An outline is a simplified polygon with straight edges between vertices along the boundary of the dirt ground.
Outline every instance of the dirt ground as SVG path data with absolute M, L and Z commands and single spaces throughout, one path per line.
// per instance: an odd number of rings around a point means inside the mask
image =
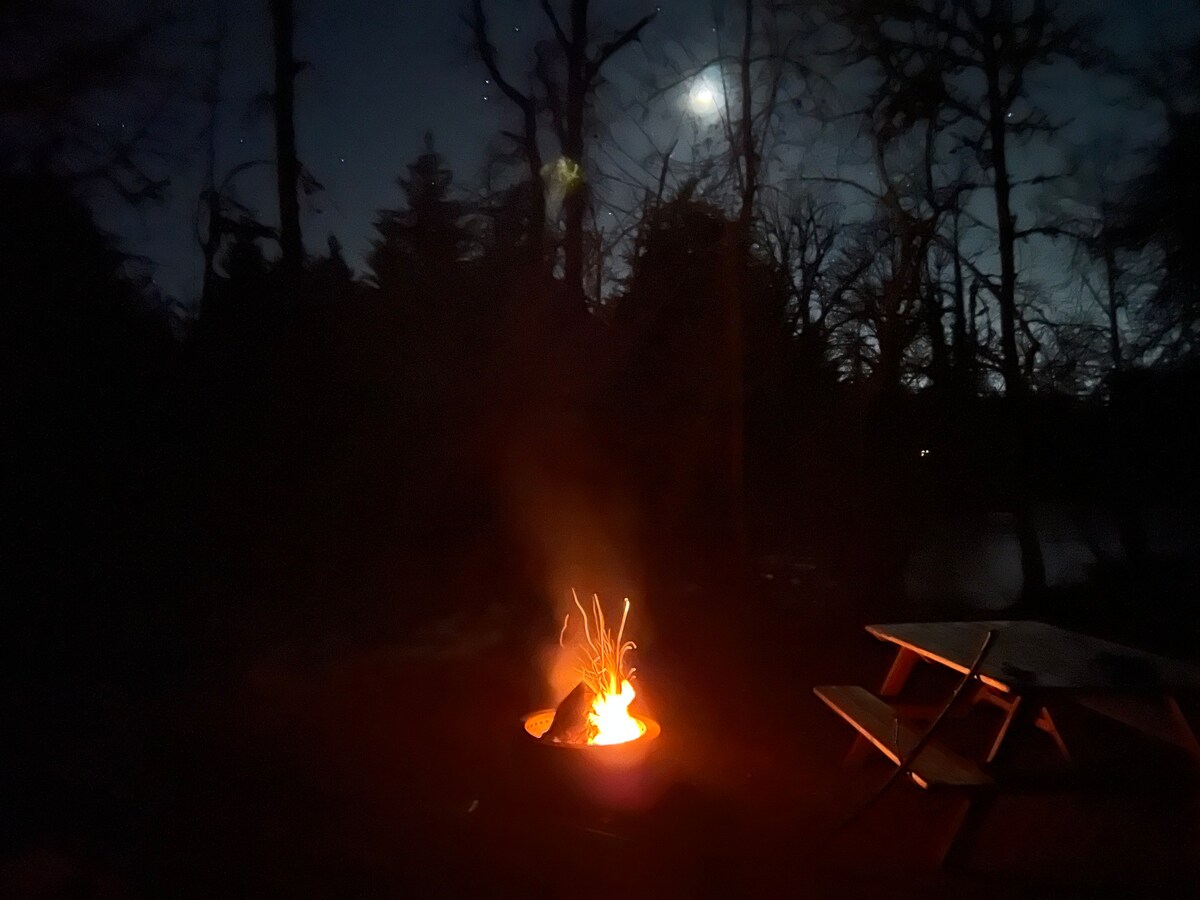
M 838 824 L 888 776 L 883 758 L 850 772 L 841 763 L 852 734 L 810 692 L 814 683 L 878 684 L 892 655 L 860 627 L 869 621 L 896 620 L 896 611 L 849 601 L 835 585 L 764 585 L 738 598 L 715 588 L 680 585 L 644 598 L 647 638 L 638 651 L 640 709 L 660 721 L 663 731 L 637 766 L 606 767 L 593 755 L 537 746 L 520 728 L 521 715 L 550 701 L 535 661 L 537 647 L 557 634 L 552 618 L 509 616 L 500 605 L 435 621 L 407 639 L 358 640 L 329 648 L 260 647 L 242 659 L 214 664 L 180 689 L 148 701 L 99 694 L 81 707 L 106 724 L 69 756 L 78 770 L 52 772 L 58 787 L 17 807 L 44 822 L 27 822 L 0 867 L 3 896 L 312 897 L 665 897 L 669 896 L 866 897 L 1194 896 L 1197 886 L 1200 791 L 1185 758 L 1104 723 L 1081 718 L 1088 764 L 1116 778 L 999 797 L 957 867 L 941 872 L 931 858 L 951 800 L 901 782 L 847 828 Z M 969 743 L 991 727 L 984 711 L 951 724 L 946 739 Z M 918 674 L 916 690 L 944 696 L 954 683 L 931 668 Z M 1048 739 L 1037 733 L 1024 750 L 1035 767 L 1054 755 Z

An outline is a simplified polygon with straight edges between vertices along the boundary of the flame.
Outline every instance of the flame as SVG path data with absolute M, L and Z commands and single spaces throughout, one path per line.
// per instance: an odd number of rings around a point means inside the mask
M 644 729 L 636 719 L 629 714 L 628 707 L 637 694 L 628 680 L 622 680 L 620 692 L 609 694 L 597 694 L 593 702 L 593 707 L 587 721 L 596 729 L 595 735 L 588 740 L 590 744 L 604 745 L 624 743 L 641 737 Z
M 636 647 L 636 643 L 623 640 L 625 624 L 630 608 L 630 599 L 625 598 L 621 622 L 615 640 L 606 625 L 598 596 L 593 594 L 592 612 L 596 633 L 592 633 L 592 623 L 576 593 L 571 591 L 582 618 L 585 639 L 577 645 L 576 651 L 580 664 L 575 670 L 595 695 L 587 718 L 589 725 L 587 743 L 599 745 L 619 744 L 638 739 L 646 727 L 629 713 L 629 706 L 637 694 L 630 681 L 635 669 L 626 667 L 625 654 Z M 561 646 L 569 623 L 569 614 L 565 617 L 560 637 Z

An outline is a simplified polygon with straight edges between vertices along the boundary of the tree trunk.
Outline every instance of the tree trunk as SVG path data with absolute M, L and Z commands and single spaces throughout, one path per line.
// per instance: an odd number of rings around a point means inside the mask
M 534 96 L 517 90 L 505 77 L 499 66 L 495 50 L 488 39 L 486 19 L 481 0 L 472 0 L 470 24 L 475 38 L 476 50 L 496 85 L 521 112 L 522 119 L 521 148 L 527 163 L 533 201 L 528 226 L 528 248 L 534 260 L 540 264 L 544 258 L 545 243 L 546 201 L 545 181 L 542 173 L 543 163 L 538 143 L 538 105 Z
M 1001 275 L 999 298 L 1002 360 L 1001 364 L 1010 416 L 1013 505 L 1016 535 L 1020 548 L 1022 575 L 1022 599 L 1027 603 L 1045 591 L 1045 563 L 1032 514 L 1029 456 L 1028 421 L 1031 411 L 1027 403 L 1027 393 L 1016 342 L 1017 314 L 1015 295 L 1016 274 L 1015 267 L 1016 228 L 1010 202 L 1011 184 L 1006 155 L 1007 126 L 998 63 L 993 54 L 985 60 L 989 113 L 988 117 Z
M 968 351 L 968 326 L 965 291 L 959 234 L 960 220 L 960 211 L 956 198 L 953 210 L 953 293 L 954 313 L 952 331 L 953 364 L 955 371 L 955 380 L 959 387 L 966 387 L 968 374 L 973 367 L 973 357 Z
M 203 257 L 203 269 L 201 299 L 201 309 L 207 310 L 212 299 L 215 282 L 215 261 L 222 237 L 223 224 L 221 214 L 221 204 L 216 185 L 216 138 L 218 122 L 222 68 L 222 44 L 224 36 L 224 23 L 222 19 L 221 29 L 212 43 L 212 69 L 206 82 L 203 96 L 207 111 L 207 121 L 205 131 L 205 161 L 204 184 L 201 199 L 208 217 L 204 236 L 197 235 L 200 241 Z
M 931 348 L 930 370 L 932 383 L 941 390 L 945 390 L 951 379 L 950 355 L 946 343 L 943 322 L 943 311 L 938 294 L 938 285 L 928 284 L 925 291 L 926 327 L 928 332 Z
M 215 260 L 222 236 L 221 229 L 221 209 L 220 198 L 215 189 L 210 185 L 206 190 L 205 202 L 208 208 L 207 212 L 208 216 L 207 231 L 202 243 L 203 262 L 204 264 L 202 281 L 201 310 L 208 310 L 215 289 Z
M 1118 314 L 1119 309 L 1118 280 L 1118 274 L 1114 250 L 1110 247 L 1106 247 L 1104 251 L 1104 258 L 1107 286 L 1107 299 L 1106 310 L 1109 334 L 1109 348 L 1113 374 L 1120 373 L 1122 366 L 1122 355 Z
M 747 268 L 757 176 L 753 135 L 753 100 L 751 88 L 751 52 L 753 36 L 753 0 L 744 0 L 744 31 L 740 67 L 741 96 L 740 151 L 744 167 L 744 179 L 738 219 L 729 244 L 727 298 L 728 359 L 729 371 L 728 404 L 728 448 L 730 521 L 735 566 L 739 575 L 744 574 L 749 562 L 749 542 L 746 519 L 745 474 L 745 379 L 744 302 L 747 289 Z
M 935 284 L 929 271 L 928 239 L 923 237 L 921 259 L 917 270 L 918 280 L 915 286 L 922 296 L 928 334 L 931 346 L 931 379 L 936 387 L 943 390 L 947 387 L 951 374 L 951 362 L 943 324 L 943 308 L 940 293 L 940 282 Z M 930 208 L 930 227 L 936 226 L 939 214 L 934 181 L 934 164 L 937 134 L 938 115 L 934 114 L 927 119 L 924 140 L 924 166 L 926 201 Z
M 588 35 L 587 22 L 588 0 L 572 0 L 570 45 L 567 49 L 567 90 L 563 154 L 570 163 L 578 167 L 580 178 L 568 187 L 564 200 L 565 233 L 564 238 L 564 274 L 568 294 L 582 306 L 586 305 L 583 235 L 584 219 L 586 207 L 586 184 L 582 177 L 584 141 L 583 135 L 587 85 L 585 69 L 588 63 L 586 54 Z
M 530 173 L 531 191 L 533 195 L 528 228 L 529 249 L 535 261 L 541 261 L 544 257 L 546 226 L 546 193 L 545 182 L 542 172 L 542 159 L 537 144 L 537 118 L 536 109 L 531 101 L 528 107 L 522 109 L 524 132 L 524 148 Z
M 1007 394 L 1011 396 L 1022 394 L 1025 388 L 1016 341 L 1017 314 L 1015 298 L 1015 219 L 1010 206 L 1011 185 L 1006 156 L 1006 129 L 998 70 L 993 59 L 987 66 L 989 110 L 989 127 L 991 143 L 994 196 L 997 217 L 998 251 L 1001 267 L 1001 276 L 998 299 L 1000 310 L 1001 342 L 1001 367 Z
M 288 298 L 294 300 L 298 294 L 303 257 L 303 246 L 299 216 L 299 197 L 300 165 L 297 155 L 294 118 L 295 110 L 294 81 L 297 69 L 293 51 L 294 23 L 294 0 L 270 0 L 274 42 L 274 113 L 277 180 L 280 222 L 281 269 Z
M 755 146 L 753 132 L 753 103 L 751 77 L 751 54 L 754 24 L 753 20 L 754 0 L 744 0 L 744 28 L 743 43 L 740 61 L 741 114 L 740 121 L 740 155 L 742 159 L 744 176 L 738 222 L 743 236 L 748 239 L 753 213 L 753 207 L 757 186 L 757 172 Z

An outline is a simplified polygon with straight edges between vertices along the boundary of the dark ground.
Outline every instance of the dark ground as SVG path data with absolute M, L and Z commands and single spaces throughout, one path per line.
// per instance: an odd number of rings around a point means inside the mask
M 1198 884 L 1199 794 L 1185 759 L 1096 720 L 1082 720 L 1096 768 L 1121 777 L 1081 792 L 1044 791 L 1002 798 L 986 819 L 961 868 L 949 874 L 932 868 L 929 854 L 948 801 L 901 782 L 849 829 L 834 826 L 887 776 L 881 760 L 856 773 L 840 766 L 851 733 L 809 693 L 818 682 L 877 685 L 892 655 L 860 629 L 865 622 L 904 618 L 898 606 L 857 600 L 819 567 L 738 590 L 711 576 L 667 579 L 636 600 L 644 640 L 639 655 L 642 709 L 661 721 L 663 732 L 642 765 L 626 772 L 595 768 L 585 755 L 535 746 L 520 730 L 520 716 L 548 701 L 533 656 L 557 631 L 552 617 L 506 596 L 498 583 L 488 604 L 462 602 L 423 624 L 317 640 L 244 640 L 222 658 L 209 657 L 141 689 L 81 682 L 9 697 L 23 728 L 9 738 L 0 894 L 7 897 L 744 896 L 1193 896 Z M 930 668 L 917 688 L 936 694 L 954 684 Z M 1052 757 L 1038 733 L 1024 750 L 1034 764 Z M 962 738 L 974 733 L 965 722 L 952 724 Z

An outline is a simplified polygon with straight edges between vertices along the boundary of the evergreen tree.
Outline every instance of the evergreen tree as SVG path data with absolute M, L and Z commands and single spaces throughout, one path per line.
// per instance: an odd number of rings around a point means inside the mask
M 453 284 L 455 275 L 470 245 L 471 235 L 464 222 L 465 206 L 450 196 L 453 175 L 440 154 L 435 151 L 432 133 L 426 133 L 423 152 L 408 167 L 408 177 L 397 179 L 406 199 L 405 208 L 380 211 L 374 227 L 380 234 L 367 258 L 373 281 L 388 296 L 414 291 L 422 295 L 443 294 Z
M 338 238 L 331 234 L 327 240 L 329 255 L 315 259 L 310 263 L 308 272 L 309 290 L 313 299 L 320 304 L 338 304 L 353 299 L 358 287 L 351 268 L 345 259 L 343 248 Z

